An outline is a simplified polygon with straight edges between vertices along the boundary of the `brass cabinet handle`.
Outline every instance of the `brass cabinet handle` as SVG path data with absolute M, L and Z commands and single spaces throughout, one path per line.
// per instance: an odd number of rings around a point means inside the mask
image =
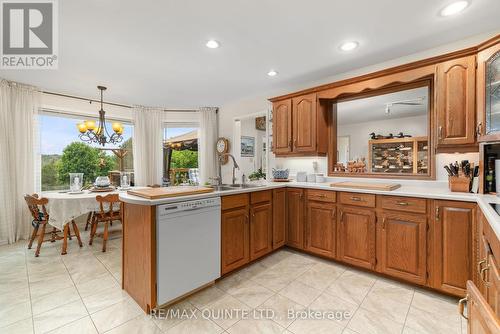
M 489 286 L 490 282 L 487 280 L 486 275 L 487 271 L 490 269 L 488 264 L 487 266 L 481 269 L 480 274 L 480 279 L 484 282 L 486 286 Z
M 486 263 L 487 260 L 485 259 L 482 260 L 477 263 L 477 270 L 478 274 L 480 274 L 482 270 L 482 266 Z
M 438 221 L 440 217 L 440 208 L 438 207 L 436 207 L 435 212 L 435 217 Z
M 468 319 L 464 314 L 464 310 L 466 305 L 468 301 L 468 295 L 465 296 L 465 297 L 459 300 L 458 305 L 458 310 L 460 315 L 464 318 L 468 320 Z
M 291 150 L 292 146 L 292 141 L 290 138 L 288 145 L 288 146 Z
M 438 128 L 438 138 L 441 139 L 442 139 L 442 136 L 443 128 L 444 127 L 440 126 Z
M 353 196 L 352 195 L 351 200 L 355 201 L 359 201 L 363 200 L 359 197 Z
M 480 122 L 477 124 L 476 133 L 477 137 L 481 136 L 482 134 L 482 122 Z
M 340 211 L 340 222 L 342 223 L 343 222 L 344 212 L 342 211 Z
M 297 140 L 295 139 L 293 143 L 295 149 L 296 147 L 297 149 Z
M 397 205 L 403 206 L 407 206 L 410 204 L 407 202 L 398 202 Z

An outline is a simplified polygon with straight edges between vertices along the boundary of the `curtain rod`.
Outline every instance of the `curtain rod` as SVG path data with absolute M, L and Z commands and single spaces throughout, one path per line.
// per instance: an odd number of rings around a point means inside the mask
M 92 99 L 86 98 L 70 95 L 52 92 L 46 91 L 42 91 L 43 94 L 45 94 L 64 97 L 76 99 L 91 102 L 95 102 L 99 103 L 101 101 Z M 127 105 L 123 104 L 108 102 L 104 102 L 105 104 L 119 107 L 128 108 L 130 109 L 133 108 L 131 105 Z M 162 109 L 163 111 L 167 111 L 192 112 L 198 112 L 198 110 L 188 109 Z

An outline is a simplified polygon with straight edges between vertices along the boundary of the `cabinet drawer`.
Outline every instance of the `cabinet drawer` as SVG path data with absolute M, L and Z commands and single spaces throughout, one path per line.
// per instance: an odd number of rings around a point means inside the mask
M 249 198 L 248 194 L 238 194 L 236 195 L 232 195 L 224 196 L 221 198 L 221 202 L 222 210 L 226 210 L 250 205 L 249 204 Z
M 310 189 L 311 190 L 307 190 L 307 196 L 308 200 L 322 201 L 325 202 L 335 202 L 336 200 L 336 195 L 335 191 Z
M 426 199 L 420 198 L 413 198 L 394 196 L 381 196 L 381 205 L 383 209 L 402 211 L 408 212 L 421 213 L 427 213 L 426 206 Z
M 250 193 L 250 200 L 251 204 L 263 202 L 270 202 L 272 199 L 272 191 L 270 190 L 267 190 L 263 191 L 258 191 Z
M 343 204 L 359 206 L 368 207 L 375 207 L 375 195 L 373 194 L 351 193 L 345 192 L 341 192 L 339 198 L 340 203 Z

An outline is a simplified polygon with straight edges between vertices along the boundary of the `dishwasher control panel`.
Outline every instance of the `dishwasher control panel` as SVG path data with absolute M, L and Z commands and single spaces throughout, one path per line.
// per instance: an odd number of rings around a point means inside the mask
M 162 216 L 183 211 L 188 211 L 198 209 L 208 208 L 209 207 L 220 206 L 221 202 L 220 197 L 216 197 L 212 198 L 207 198 L 195 200 L 174 203 L 161 205 L 158 205 L 157 210 L 157 215 Z

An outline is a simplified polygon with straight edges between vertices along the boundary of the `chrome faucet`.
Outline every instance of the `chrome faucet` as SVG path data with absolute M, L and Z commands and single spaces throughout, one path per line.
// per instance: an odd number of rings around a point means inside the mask
M 222 170 L 221 172 L 222 161 L 225 156 L 227 156 L 231 157 L 233 162 L 232 177 L 232 184 L 234 185 L 236 181 L 235 172 L 236 169 L 239 169 L 239 166 L 236 161 L 233 155 L 229 153 L 221 153 L 223 154 L 219 154 L 218 161 L 218 174 L 217 179 L 219 184 L 217 185 L 222 185 Z

